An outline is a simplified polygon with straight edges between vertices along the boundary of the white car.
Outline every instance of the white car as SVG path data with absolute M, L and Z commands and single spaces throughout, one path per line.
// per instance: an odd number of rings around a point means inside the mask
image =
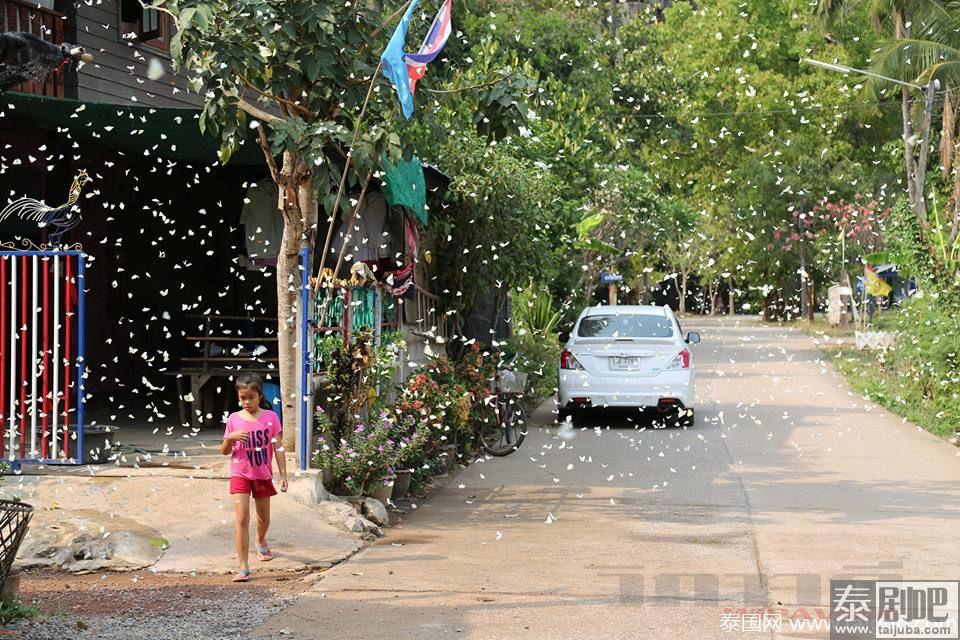
M 668 417 L 667 424 L 693 425 L 694 421 L 694 365 L 690 345 L 700 342 L 700 335 L 691 331 L 685 338 L 676 317 L 669 307 L 632 305 L 628 306 L 599 306 L 587 308 L 581 313 L 568 338 L 560 359 L 558 393 L 560 421 L 576 416 L 579 412 L 599 408 L 655 408 Z

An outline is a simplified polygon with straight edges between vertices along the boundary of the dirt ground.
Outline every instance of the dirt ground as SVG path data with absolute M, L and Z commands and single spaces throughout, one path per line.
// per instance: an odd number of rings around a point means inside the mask
M 322 577 L 323 572 L 256 572 L 249 583 L 232 583 L 227 575 L 153 573 L 148 570 L 118 573 L 108 572 L 77 575 L 45 570 L 23 571 L 20 588 L 21 601 L 38 608 L 46 615 L 94 616 L 115 614 L 133 610 L 145 613 L 150 611 L 165 612 L 173 609 L 181 611 L 203 610 L 214 605 L 219 598 L 243 591 L 267 600 L 288 600 L 301 594 Z

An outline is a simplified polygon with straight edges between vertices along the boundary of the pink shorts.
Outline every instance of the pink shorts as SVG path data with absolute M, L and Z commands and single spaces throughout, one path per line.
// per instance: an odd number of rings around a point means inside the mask
M 257 498 L 270 497 L 278 494 L 271 480 L 257 479 L 249 479 L 235 476 L 231 476 L 230 481 L 230 494 L 244 493 L 251 494 L 253 498 Z

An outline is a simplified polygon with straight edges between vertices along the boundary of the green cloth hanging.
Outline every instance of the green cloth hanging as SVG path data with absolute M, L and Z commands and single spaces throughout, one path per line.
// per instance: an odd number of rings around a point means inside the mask
M 417 158 L 413 158 L 409 161 L 400 160 L 396 165 L 392 165 L 384 158 L 383 165 L 385 172 L 385 185 L 382 190 L 389 205 L 406 207 L 422 226 L 428 225 L 428 214 L 426 208 L 426 187 L 422 164 Z

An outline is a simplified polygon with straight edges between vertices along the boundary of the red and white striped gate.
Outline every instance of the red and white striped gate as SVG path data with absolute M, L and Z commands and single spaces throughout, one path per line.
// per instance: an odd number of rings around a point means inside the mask
M 79 250 L 0 250 L 0 458 L 16 462 L 82 462 L 84 427 L 84 275 L 86 256 Z

